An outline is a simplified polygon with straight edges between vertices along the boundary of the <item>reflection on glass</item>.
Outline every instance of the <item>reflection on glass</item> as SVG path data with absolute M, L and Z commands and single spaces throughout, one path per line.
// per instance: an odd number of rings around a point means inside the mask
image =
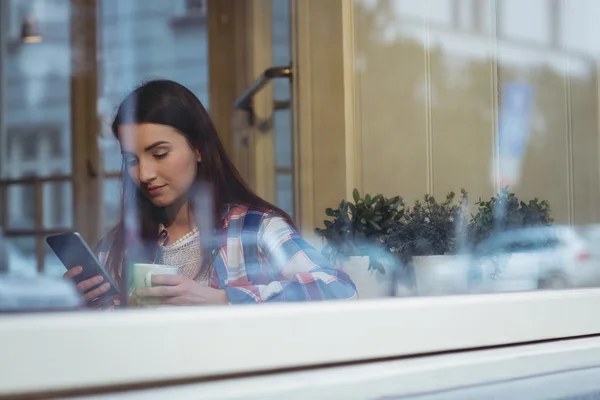
M 44 243 L 44 275 L 52 277 L 61 278 L 66 271 L 65 267 L 61 261 L 57 257 L 55 253 Z
M 294 212 L 293 159 L 293 143 L 294 131 L 292 125 L 292 85 L 288 79 L 273 81 L 273 89 L 274 105 L 273 122 L 275 161 L 275 203 L 292 217 Z M 273 65 L 281 66 L 290 65 L 292 56 L 291 39 L 291 19 L 290 2 L 271 0 L 272 34 L 272 59 Z
M 292 168 L 293 164 L 292 153 L 292 135 L 293 131 L 292 126 L 292 119 L 291 110 L 287 109 L 288 110 L 276 110 L 274 113 L 274 125 L 275 147 L 275 158 L 276 167 L 285 168 Z
M 7 190 L 6 203 L 0 203 L 1 213 L 7 217 L 4 233 L 12 247 L 10 251 L 10 269 L 17 271 L 37 271 L 37 261 L 43 259 L 42 246 L 36 246 L 36 240 L 42 240 L 48 229 L 72 227 L 72 186 L 67 181 L 72 173 L 71 94 L 72 50 L 70 36 L 72 9 L 72 2 L 10 0 L 2 2 L 0 32 L 2 53 L 0 57 L 2 77 L 2 102 L 0 110 L 0 178 L 13 180 L 3 184 Z M 38 183 L 21 183 L 19 179 L 39 178 Z M 44 181 L 47 177 L 64 177 L 65 181 Z
M 32 276 L 37 274 L 36 243 L 34 237 L 17 237 L 13 238 L 5 238 L 6 249 L 8 256 L 8 271 L 10 274 Z
M 103 198 L 103 213 L 104 217 L 103 222 L 104 230 L 103 234 L 105 234 L 116 226 L 121 216 L 121 199 L 122 187 L 120 179 L 104 179 Z
M 136 1 L 100 0 L 99 5 L 98 27 L 99 50 L 102 56 L 99 60 L 99 109 L 103 123 L 102 127 L 104 167 L 107 172 L 118 172 L 122 165 L 117 143 L 110 132 L 110 124 L 117 104 L 133 89 L 143 81 L 155 78 L 173 79 L 185 85 L 208 106 L 208 47 L 205 2 L 202 7 L 185 0 L 140 2 Z
M 294 203 L 293 192 L 293 178 L 291 174 L 286 172 L 276 174 L 276 182 L 277 204 L 285 211 L 290 215 L 293 215 L 293 207 Z
M 332 25 L 316 27 L 306 48 L 295 48 L 291 38 L 302 43 L 302 35 L 291 35 L 291 2 L 272 0 L 263 42 L 248 45 L 250 18 L 243 7 L 215 12 L 210 25 L 205 2 L 97 0 L 93 13 L 96 23 L 87 50 L 97 55 L 97 74 L 72 69 L 80 50 L 71 39 L 71 21 L 78 21 L 86 9 L 71 10 L 72 2 L 14 0 L 3 4 L 3 11 L 26 9 L 40 27 L 41 42 L 28 44 L 3 25 L 0 169 L 7 195 L 2 210 L 4 230 L 17 249 L 16 266 L 43 260 L 49 275 L 60 275 L 61 265 L 40 243 L 44 236 L 59 230 L 80 230 L 93 248 L 99 237 L 119 233 L 114 257 L 101 260 L 119 280 L 138 259 L 119 270 L 125 251 L 142 252 L 129 238 L 149 240 L 159 250 L 145 261 L 181 266 L 181 275 L 212 289 L 231 291 L 232 303 L 306 299 L 313 292 L 287 294 L 288 287 L 314 284 L 317 269 L 343 289 L 314 297 L 354 298 L 347 276 L 357 285 L 359 298 L 443 295 L 599 286 L 596 225 L 600 222 L 600 181 L 597 48 L 593 18 L 599 10 L 597 1 L 356 0 L 348 3 L 353 12 L 327 19 Z M 216 147 L 204 111 L 193 99 L 209 104 L 209 42 L 215 41 L 228 55 L 215 64 L 214 102 L 211 112 L 226 128 L 234 97 L 256 78 L 245 71 L 289 64 L 306 49 L 319 71 L 294 71 L 294 79 L 308 104 L 293 104 L 292 84 L 286 79 L 276 79 L 260 90 L 273 90 L 274 110 L 262 132 L 247 130 L 244 142 L 236 140 L 241 133 L 218 132 L 228 149 Z M 237 236 L 223 242 L 222 223 L 246 214 L 248 205 L 303 219 L 302 231 L 319 229 L 315 239 L 322 241 L 301 263 L 286 253 L 266 271 L 245 259 L 253 254 L 276 257 L 260 248 L 272 232 L 260 223 L 248 250 Z M 112 127 L 117 108 L 133 89 L 172 80 L 190 91 L 174 90 L 200 111 L 194 115 L 165 112 L 171 119 L 129 105 Z M 248 194 L 233 173 L 224 175 L 213 155 L 223 161 L 240 142 L 244 148 L 238 167 L 259 189 L 272 194 L 276 208 Z M 195 168 L 151 169 L 174 155 L 174 145 L 146 141 L 166 135 L 165 126 L 190 141 L 176 159 Z M 353 17 L 351 37 L 338 38 L 344 62 L 335 64 L 333 25 L 342 18 Z M 168 232 L 177 216 L 168 212 L 192 193 L 189 226 Z M 287 222 L 275 225 L 273 242 L 286 239 L 303 240 Z M 73 131 L 71 123 L 98 114 L 99 132 L 81 130 Z M 308 92 L 336 92 L 342 109 Z M 192 238 L 185 263 L 171 246 Z M 164 191 L 189 188 L 163 203 L 153 201 Z M 88 226 L 80 209 L 101 215 L 100 223 Z M 153 242 L 162 224 L 173 240 Z M 96 179 L 102 180 L 99 199 L 88 198 Z M 310 87 L 312 79 L 329 76 L 323 88 Z M 311 193 L 295 193 L 296 176 Z M 24 177 L 38 178 L 41 186 L 17 181 Z M 80 89 L 88 84 L 96 86 L 90 98 Z M 19 25 L 24 21 L 19 11 L 10 15 Z M 188 177 L 191 182 L 160 185 Z M 294 202 L 307 200 L 304 209 Z
M 72 182 L 59 182 L 50 182 L 44 183 L 43 188 L 44 208 L 43 212 L 45 228 L 68 228 L 73 225 Z
M 35 197 L 35 186 L 32 184 L 25 184 L 23 185 L 12 185 L 7 188 L 7 204 L 5 205 L 8 209 L 8 222 L 7 227 L 10 229 L 31 229 L 35 228 L 36 221 L 35 220 L 36 210 Z
M 352 167 L 361 177 L 363 192 L 328 210 L 329 221 L 318 234 L 326 240 L 325 252 L 352 276 L 360 293 L 389 294 L 389 271 L 403 281 L 402 289 L 391 288 L 391 292 L 416 295 L 515 291 L 589 286 L 597 282 L 598 259 L 590 252 L 594 244 L 569 226 L 600 222 L 596 205 L 600 199 L 596 54 L 592 46 L 582 46 L 591 23 L 582 15 L 597 12 L 596 2 L 567 3 L 544 1 L 521 2 L 513 1 L 364 1 L 355 1 L 354 59 L 358 151 L 357 164 Z M 448 193 L 459 193 L 465 189 L 463 201 Z M 513 242 L 501 244 L 508 237 Z

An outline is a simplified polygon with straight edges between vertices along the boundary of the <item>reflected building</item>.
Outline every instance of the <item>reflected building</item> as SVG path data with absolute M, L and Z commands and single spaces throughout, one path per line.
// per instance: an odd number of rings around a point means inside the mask
M 407 193 L 419 196 L 423 193 L 432 193 L 437 196 L 464 188 L 477 196 L 489 197 L 507 183 L 523 197 L 548 199 L 557 223 L 582 224 L 600 220 L 597 203 L 600 198 L 598 140 L 597 56 L 600 46 L 594 39 L 600 29 L 595 22 L 600 14 L 600 3 L 591 0 L 571 1 L 539 0 L 526 1 L 512 0 L 357 0 L 356 23 L 357 76 L 362 116 L 362 129 L 372 133 L 372 140 L 364 142 L 363 154 L 365 190 L 373 192 L 385 187 L 389 194 Z M 503 101 L 516 86 L 524 89 L 522 99 L 530 98 L 531 103 L 522 109 L 529 110 L 518 118 L 503 107 Z M 515 167 L 506 161 L 504 142 L 508 134 L 510 143 L 518 145 L 519 164 Z M 381 170 L 413 172 L 392 182 Z M 507 171 L 515 178 L 505 183 Z M 397 105 L 391 113 L 390 104 Z
M 70 19 L 80 10 L 73 10 L 71 2 L 60 0 L 3 0 L 3 11 L 9 14 L 8 24 L 2 32 L 6 50 L 3 59 L 3 102 L 2 113 L 4 132 L 0 157 L 2 176 L 6 178 L 39 177 L 70 174 L 72 168 L 71 143 L 71 106 L 70 83 L 73 70 L 73 53 L 71 42 Z M 134 1 L 102 0 L 97 2 L 98 12 L 97 28 L 99 88 L 98 109 L 101 122 L 101 136 L 98 141 L 101 145 L 105 170 L 109 172 L 119 172 L 121 165 L 120 152 L 110 130 L 110 123 L 114 109 L 125 95 L 143 80 L 161 77 L 176 80 L 187 86 L 208 106 L 207 44 L 205 19 L 207 6 L 203 0 L 182 0 L 166 1 L 156 0 Z M 71 226 L 71 186 L 62 184 L 50 187 L 44 195 L 47 223 L 57 226 Z M 32 186 L 12 187 L 9 192 L 10 212 L 9 225 L 13 228 L 28 228 L 33 225 L 35 197 Z M 31 44 L 23 40 L 23 27 L 27 20 L 34 22 L 41 35 L 41 41 Z M 118 197 L 111 193 L 106 207 L 110 210 L 118 211 Z

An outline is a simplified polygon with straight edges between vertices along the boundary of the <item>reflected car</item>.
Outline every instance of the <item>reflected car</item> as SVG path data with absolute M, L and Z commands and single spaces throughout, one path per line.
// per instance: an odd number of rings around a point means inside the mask
M 600 271 L 598 258 L 592 256 L 589 243 L 572 228 L 564 226 L 549 226 L 545 227 L 533 227 L 507 231 L 497 233 L 475 248 L 472 255 L 472 268 L 478 268 L 481 272 L 481 291 L 518 291 L 542 289 L 555 289 L 594 286 L 600 284 Z

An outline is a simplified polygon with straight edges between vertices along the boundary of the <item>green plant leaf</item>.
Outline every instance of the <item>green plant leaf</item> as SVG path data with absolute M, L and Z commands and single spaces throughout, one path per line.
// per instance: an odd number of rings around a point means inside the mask
M 354 214 L 356 211 L 356 206 L 353 204 L 349 203 L 348 206 L 351 213 Z
M 381 228 L 379 224 L 373 220 L 370 220 L 368 221 L 371 226 L 372 226 L 377 230 L 381 230 Z

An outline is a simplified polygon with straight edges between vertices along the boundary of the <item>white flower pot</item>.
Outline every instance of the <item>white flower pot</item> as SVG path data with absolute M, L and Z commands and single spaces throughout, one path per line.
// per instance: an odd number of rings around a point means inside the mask
M 500 269 L 496 272 L 499 267 L 490 261 L 482 264 L 482 283 L 478 291 L 486 293 L 525 291 L 530 291 L 538 289 L 539 273 L 539 263 L 535 256 L 527 253 L 512 253 L 506 255 L 504 260 L 500 260 Z
M 468 258 L 461 256 L 451 256 L 438 255 L 434 256 L 425 256 L 413 257 L 413 263 L 416 282 L 416 288 L 418 296 L 428 296 L 441 295 L 460 294 L 467 293 L 469 288 L 469 282 L 468 278 L 469 266 Z
M 338 264 L 339 269 L 345 272 L 355 284 L 358 292 L 359 299 L 380 298 L 389 296 L 391 292 L 392 273 L 383 274 L 376 270 L 369 270 L 369 257 L 365 256 L 352 256 Z

